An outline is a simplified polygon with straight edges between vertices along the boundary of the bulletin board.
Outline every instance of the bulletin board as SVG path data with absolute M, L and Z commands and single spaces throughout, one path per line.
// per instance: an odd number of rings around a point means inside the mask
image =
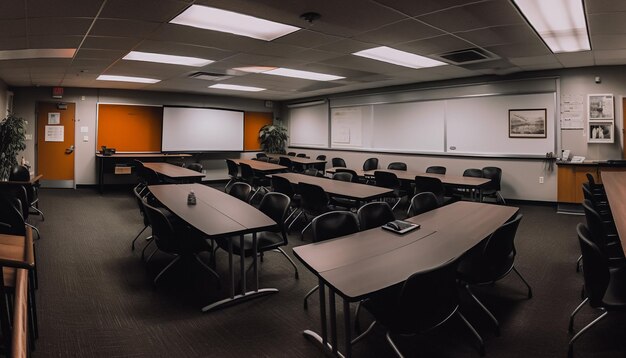
M 119 104 L 98 104 L 98 112 L 97 147 L 98 151 L 103 145 L 110 148 L 115 148 L 117 152 L 161 152 L 161 141 L 163 110 L 162 106 L 131 105 Z

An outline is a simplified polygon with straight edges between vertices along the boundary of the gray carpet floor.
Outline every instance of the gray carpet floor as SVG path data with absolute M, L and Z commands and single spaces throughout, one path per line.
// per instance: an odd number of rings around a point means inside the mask
M 147 266 L 139 259 L 145 240 L 138 240 L 138 250 L 130 251 L 131 240 L 143 226 L 136 203 L 129 190 L 108 192 L 102 195 L 91 189 L 68 190 L 43 188 L 40 193 L 41 208 L 46 214 L 45 222 L 35 216 L 29 219 L 40 228 L 42 238 L 37 242 L 39 279 L 38 302 L 40 334 L 33 357 L 322 357 L 322 353 L 301 335 L 304 329 L 319 329 L 318 295 L 311 297 L 308 311 L 303 309 L 302 300 L 307 291 L 316 284 L 316 278 L 299 263 L 300 279 L 296 280 L 291 266 L 280 254 L 268 253 L 261 267 L 261 286 L 279 288 L 279 293 L 210 313 L 201 313 L 200 308 L 227 295 L 227 254 L 219 250 L 217 256 L 217 268 L 222 277 L 222 289 L 218 288 L 215 280 L 193 265 L 181 265 L 164 276 L 156 290 L 151 283 L 154 275 L 168 263 L 169 255 L 157 254 Z M 568 339 L 567 325 L 569 314 L 580 301 L 582 275 L 575 272 L 575 261 L 580 254 L 574 228 L 584 217 L 555 214 L 555 207 L 523 205 L 519 208 L 524 215 L 516 239 L 517 252 L 516 266 L 533 287 L 534 297 L 528 301 L 524 284 L 513 274 L 492 286 L 477 288 L 476 293 L 501 321 L 501 335 L 497 338 L 491 324 L 475 304 L 462 294 L 461 310 L 484 338 L 488 357 L 566 357 Z M 453 321 L 423 336 L 399 338 L 400 349 L 409 357 L 479 357 L 474 339 L 459 321 Z M 623 315 L 615 314 L 604 320 L 576 343 L 576 357 L 625 357 L 626 322 Z M 355 346 L 353 352 L 355 357 L 390 357 L 394 354 L 386 343 L 382 329 L 377 329 L 370 336 Z M 587 307 L 578 314 L 575 327 L 579 329 L 598 315 L 597 311 Z M 292 234 L 287 252 L 291 255 L 291 247 L 304 244 L 297 235 Z M 372 319 L 365 313 L 360 321 L 365 324 Z

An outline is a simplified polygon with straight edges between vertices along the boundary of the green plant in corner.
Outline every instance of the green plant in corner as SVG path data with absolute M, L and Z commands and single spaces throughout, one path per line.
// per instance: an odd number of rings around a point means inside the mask
M 271 124 L 269 124 L 262 127 L 259 132 L 259 136 L 262 150 L 267 153 L 276 154 L 284 154 L 285 150 L 286 142 L 288 138 L 287 131 L 283 126 Z
M 17 155 L 26 148 L 25 139 L 25 122 L 22 118 L 18 117 L 13 114 L 9 114 L 6 118 L 0 121 L 0 180 L 8 180 L 11 169 L 18 164 Z

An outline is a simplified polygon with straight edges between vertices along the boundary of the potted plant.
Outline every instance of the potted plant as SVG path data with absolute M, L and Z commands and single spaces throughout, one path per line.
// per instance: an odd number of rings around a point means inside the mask
M 262 127 L 259 132 L 259 136 L 262 150 L 267 153 L 274 154 L 285 154 L 285 148 L 288 137 L 286 128 L 280 125 L 269 124 Z
M 9 114 L 6 118 L 0 121 L 0 180 L 8 180 L 12 168 L 18 164 L 17 155 L 26 148 L 25 139 L 25 122 L 22 118 L 18 117 L 13 114 Z

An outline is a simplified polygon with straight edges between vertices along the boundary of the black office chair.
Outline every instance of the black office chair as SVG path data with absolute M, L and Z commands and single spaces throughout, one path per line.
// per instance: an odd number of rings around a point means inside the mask
M 341 158 L 337 157 L 333 158 L 332 159 L 332 167 L 347 167 L 345 160 Z
M 407 169 L 407 167 L 406 163 L 402 162 L 393 162 L 389 164 L 388 163 L 387 169 L 394 170 L 399 170 L 406 171 Z
M 276 192 L 269 192 L 263 198 L 259 206 L 259 210 L 276 222 L 278 225 L 266 231 L 257 233 L 257 253 L 262 254 L 269 251 L 275 251 L 281 253 L 291 264 L 295 271 L 295 278 L 299 279 L 298 269 L 294 262 L 281 247 L 288 245 L 288 240 L 284 224 L 285 219 L 290 206 L 290 199 L 287 195 Z M 233 253 L 239 256 L 243 255 L 250 258 L 253 254 L 253 241 L 251 233 L 244 236 L 244 247 L 242 251 L 240 237 L 232 237 Z M 218 240 L 218 246 L 224 250 L 228 251 L 228 242 L 225 240 Z
M 270 163 L 275 164 L 279 164 L 280 162 L 280 157 L 270 157 L 268 161 Z
M 245 202 L 249 202 L 250 199 L 250 195 L 252 191 L 252 186 L 247 183 L 241 182 L 237 182 L 232 185 L 229 190 L 228 194 L 241 200 Z
M 303 158 L 307 158 L 307 155 L 304 153 L 299 153 L 295 156 L 298 157 Z
M 282 193 L 290 198 L 290 205 L 291 211 L 284 221 L 284 224 L 287 225 L 287 233 L 291 228 L 291 227 L 296 220 L 302 215 L 301 208 L 301 199 L 300 195 L 296 193 L 296 191 L 294 187 L 288 179 L 278 176 L 272 176 L 271 181 L 272 191 Z M 287 223 L 293 218 L 290 224 Z
M 415 195 L 411 200 L 410 205 L 407 211 L 407 217 L 415 216 L 438 208 L 440 204 L 435 194 L 431 192 L 422 192 Z
M 595 180 L 594 176 L 590 173 L 586 173 L 586 177 L 588 181 L 588 183 L 594 194 L 602 194 L 606 195 L 603 184 L 599 184 L 595 182 Z
M 136 199 L 138 206 L 140 214 L 142 217 L 144 226 L 137 235 L 136 235 L 131 244 L 131 250 L 134 251 L 136 242 L 142 234 L 150 225 L 147 215 L 145 213 L 145 209 L 143 205 L 143 198 L 150 193 L 147 188 L 144 184 L 140 183 L 133 188 L 133 193 Z M 153 238 L 151 234 L 145 241 L 149 241 Z
M 297 187 L 297 191 L 301 197 L 301 209 L 306 222 L 309 220 L 309 216 L 313 218 L 330 211 L 339 210 L 337 206 L 331 204 L 328 195 L 321 186 L 300 182 Z M 301 230 L 301 238 L 304 239 L 304 234 L 311 225 L 312 221 Z
M 489 183 L 483 187 L 482 192 L 483 198 L 488 197 L 494 197 L 497 203 L 507 204 L 505 200 L 502 196 L 500 192 L 501 188 L 502 170 L 497 167 L 482 167 L 483 177 L 490 179 Z
M 162 276 L 172 267 L 183 258 L 193 256 L 198 263 L 208 272 L 216 278 L 219 284 L 219 275 L 205 263 L 202 260 L 198 255 L 201 252 L 212 252 L 212 249 L 207 242 L 188 226 L 165 208 L 157 208 L 149 204 L 145 197 L 143 201 L 145 210 L 152 228 L 152 235 L 157 248 L 148 258 L 146 262 L 149 262 L 156 252 L 159 251 L 175 256 L 156 276 L 152 282 L 155 286 Z
M 139 182 L 147 185 L 145 186 L 162 184 L 163 182 L 157 173 L 153 169 L 146 167 L 139 161 L 135 161 L 135 166 L 137 170 L 137 174 Z
M 622 312 L 626 311 L 626 274 L 624 265 L 618 269 L 610 269 L 607 258 L 602 249 L 590 239 L 591 234 L 587 229 L 584 224 L 578 224 L 577 231 L 581 251 L 583 258 L 583 265 L 584 289 L 586 297 L 575 309 L 570 316 L 568 332 L 573 333 L 574 317 L 579 310 L 587 303 L 593 308 L 601 310 L 603 313 L 573 336 L 568 345 L 568 358 L 573 358 L 573 345 L 580 337 L 592 327 L 608 315 L 609 312 L 617 311 Z
M 29 210 L 31 209 L 35 211 L 33 214 L 41 215 L 42 221 L 45 221 L 44 213 L 40 210 L 38 205 L 39 201 L 38 197 L 38 193 L 39 183 L 31 185 L 26 185 L 24 186 L 26 190 L 29 203 Z M 24 166 L 21 165 L 13 167 L 9 175 L 9 181 L 23 181 L 27 182 L 30 181 L 30 174 L 29 169 Z
M 303 173 L 304 175 L 313 176 L 318 176 L 319 173 L 318 169 L 314 168 L 307 168 Z
M 270 158 L 266 156 L 264 157 L 256 158 L 256 160 L 263 162 L 269 162 Z
M 41 239 L 41 235 L 39 229 L 28 222 L 30 212 L 29 207 L 30 209 L 30 201 L 29 201 L 26 187 L 23 185 L 13 187 L 8 191 L 13 195 L 19 200 L 22 213 L 23 220 L 25 225 L 29 227 L 37 233 L 37 239 Z
M 253 198 L 261 191 L 268 191 L 267 188 L 270 184 L 269 179 L 264 176 L 257 176 L 251 166 L 245 163 L 240 163 L 241 175 L 241 180 L 249 184 L 253 188 L 253 192 L 248 201 L 252 202 Z
M 296 156 L 296 153 L 294 152 L 288 152 L 287 155 L 290 156 Z
M 347 182 L 352 182 L 353 180 L 353 176 L 351 173 L 347 172 L 335 172 L 332 177 L 333 180 L 337 180 Z
M 430 166 L 426 168 L 426 173 L 439 174 L 445 175 L 447 170 L 446 167 L 440 166 Z
M 476 192 L 472 189 L 462 188 L 452 188 L 449 192 L 449 196 L 456 195 L 463 197 L 469 197 L 469 199 L 473 199 Z M 465 177 L 470 177 L 481 178 L 483 177 L 483 173 L 482 169 L 474 168 L 471 168 L 464 170 L 462 176 Z
M 359 231 L 359 224 L 356 215 L 348 211 L 332 211 L 320 215 L 314 218 L 311 223 L 313 239 L 314 243 L 352 234 Z M 315 291 L 319 289 L 319 285 L 317 285 L 304 296 L 304 310 L 308 309 L 308 297 L 312 295 Z
M 496 326 L 496 334 L 499 335 L 500 330 L 498 321 L 495 317 L 481 302 L 473 293 L 470 288 L 471 285 L 489 285 L 505 277 L 512 271 L 523 281 L 527 288 L 527 295 L 529 299 L 532 298 L 532 289 L 528 283 L 514 266 L 516 252 L 514 241 L 517 229 L 522 218 L 522 214 L 518 213 L 513 220 L 508 221 L 499 228 L 486 239 L 466 253 L 460 261 L 457 271 L 459 280 L 464 286 L 468 293 L 490 318 Z
M 326 165 L 325 161 L 324 163 L 314 164 L 313 167 L 315 168 L 323 174 L 325 173 Z M 316 158 L 316 160 L 326 161 L 326 155 L 318 155 Z
M 376 158 L 369 158 L 364 162 L 363 166 L 363 170 L 366 171 L 374 170 L 378 169 L 378 159 Z
M 203 168 L 202 164 L 198 163 L 188 163 L 190 164 L 186 164 L 186 168 L 200 173 L 202 172 Z
M 611 262 L 612 267 L 624 264 L 624 253 L 622 249 L 620 238 L 617 233 L 617 230 L 613 221 L 605 221 L 599 213 L 594 207 L 593 203 L 589 200 L 585 199 L 582 204 L 586 219 L 587 227 L 592 235 L 591 237 L 596 245 L 598 245 L 609 258 Z
M 293 171 L 293 164 L 290 158 L 286 157 L 280 157 L 279 160 L 279 165 L 284 166 L 287 168 L 287 171 Z
M 360 207 L 357 212 L 360 229 L 362 231 L 381 226 L 391 221 L 395 221 L 395 216 L 391 207 L 385 202 L 370 202 Z
M 357 171 L 355 171 L 351 169 L 343 168 L 339 167 L 341 168 L 336 169 L 336 173 L 350 173 L 352 176 L 352 182 L 358 183 L 359 182 L 359 178 L 356 172 Z
M 453 200 L 453 198 L 447 197 L 445 195 L 445 189 L 440 179 L 431 177 L 421 176 L 415 176 L 415 188 L 416 194 L 424 192 L 430 192 L 434 194 L 437 198 L 439 206 L 450 204 Z
M 404 356 L 397 347 L 392 336 L 400 336 L 424 334 L 442 325 L 454 316 L 459 317 L 477 339 L 481 357 L 485 354 L 483 339 L 474 328 L 460 312 L 458 293 L 455 274 L 456 261 L 450 261 L 440 266 L 433 268 L 425 272 L 416 273 L 410 276 L 405 282 L 379 292 L 363 301 L 363 306 L 374 316 L 375 320 L 366 331 L 352 341 L 354 345 L 368 334 L 377 323 L 386 328 L 386 339 L 398 357 Z
M 258 159 L 262 158 L 267 157 L 266 153 L 260 152 L 261 153 L 256 153 L 256 158 Z
M 397 200 L 392 208 L 392 210 L 396 208 L 398 204 L 402 201 L 402 198 L 408 195 L 406 191 L 401 188 L 401 183 L 396 174 L 391 172 L 375 170 L 374 175 L 375 181 L 377 186 L 390 189 L 394 190 L 388 196 Z
M 225 187 L 226 191 L 232 183 L 235 182 L 240 181 L 241 179 L 239 171 L 239 167 L 233 160 L 227 159 L 226 158 L 226 162 L 228 170 L 228 174 L 230 179 L 227 183 Z

